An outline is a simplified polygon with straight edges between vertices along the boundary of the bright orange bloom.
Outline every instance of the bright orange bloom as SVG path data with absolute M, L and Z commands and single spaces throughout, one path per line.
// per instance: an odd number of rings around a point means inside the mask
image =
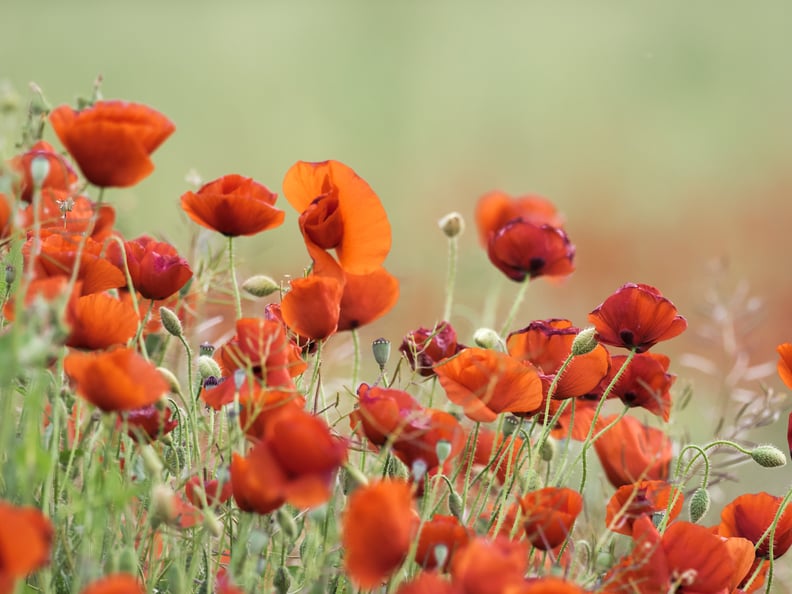
M 607 504 L 605 522 L 608 528 L 614 532 L 631 536 L 634 521 L 641 516 L 651 516 L 656 513 L 665 512 L 671 499 L 676 495 L 676 500 L 668 516 L 668 520 L 672 521 L 678 516 L 682 509 L 684 497 L 677 489 L 673 489 L 667 482 L 650 480 L 619 487 Z
M 520 500 L 520 504 L 523 514 L 522 524 L 528 539 L 536 548 L 543 550 L 551 550 L 560 545 L 566 540 L 577 517 L 582 510 L 583 501 L 581 494 L 568 488 L 546 487 L 526 494 Z
M 138 409 L 154 403 L 167 393 L 168 386 L 165 380 L 155 366 L 131 349 L 119 348 L 108 352 L 97 353 L 87 353 L 71 352 L 64 360 L 64 370 L 75 386 L 75 390 L 79 395 L 106 412 Z
M 598 341 L 610 345 L 635 350 L 639 353 L 647 351 L 658 342 L 668 340 L 681 334 L 688 326 L 685 318 L 677 314 L 677 310 L 671 301 L 661 295 L 658 289 L 645 284 L 628 283 L 623 286 L 590 313 L 588 319 L 595 327 L 597 331 L 596 337 Z
M 785 343 L 778 345 L 777 350 L 779 357 L 777 365 L 778 374 L 784 383 L 788 388 L 792 389 L 792 343 Z
M 61 234 L 69 235 L 84 233 L 91 228 L 90 238 L 102 243 L 111 234 L 116 218 L 115 208 L 109 204 L 100 204 L 97 214 L 97 204 L 84 195 L 75 195 L 63 190 L 58 190 L 49 188 L 42 191 L 39 212 L 39 223 L 42 229 Z M 19 219 L 22 227 L 30 230 L 34 224 L 34 209 L 32 204 L 28 204 L 19 214 Z M 95 215 L 97 220 L 92 221 Z
M 469 530 L 458 521 L 457 517 L 444 515 L 435 515 L 432 519 L 424 523 L 420 530 L 415 558 L 416 562 L 426 569 L 433 569 L 438 567 L 438 560 L 436 556 L 436 547 L 444 546 L 446 550 L 446 557 L 440 569 L 445 570 L 448 566 L 455 552 L 465 546 L 471 537 Z
M 764 492 L 753 494 L 745 494 L 737 497 L 722 510 L 718 534 L 728 537 L 741 537 L 750 540 L 754 545 L 758 544 L 761 537 L 772 523 L 782 501 L 781 497 L 773 496 Z M 787 505 L 779 520 L 772 540 L 773 546 L 772 557 L 776 559 L 782 556 L 792 545 L 792 506 Z M 765 559 L 770 559 L 770 544 L 771 540 L 768 535 L 756 549 L 756 556 Z
M 50 121 L 61 142 L 77 163 L 85 178 L 94 185 L 101 187 L 128 187 L 134 185 L 149 175 L 155 169 L 149 157 L 175 130 L 173 123 L 162 114 L 146 105 L 121 101 L 97 101 L 93 106 L 77 111 L 66 105 L 59 106 L 50 113 Z
M 673 455 L 671 441 L 664 432 L 644 425 L 635 418 L 627 416 L 621 419 L 593 444 L 609 481 L 617 488 L 641 480 L 667 480 L 669 471 L 669 465 Z M 603 425 L 609 424 L 616 416 L 602 418 Z
M 352 330 L 372 322 L 389 312 L 395 306 L 399 296 L 399 284 L 396 278 L 383 268 L 379 267 L 370 273 L 358 275 L 345 272 L 343 293 L 340 303 L 340 312 L 338 324 L 338 332 Z
M 66 321 L 70 328 L 69 334 L 66 341 L 66 345 L 74 348 L 92 350 L 106 349 L 112 346 L 125 344 L 136 335 L 139 320 L 136 312 L 129 302 L 125 302 L 115 298 L 106 293 L 94 293 L 80 297 L 74 296 L 69 302 L 66 312 Z
M 561 227 L 564 221 L 550 201 L 540 196 L 530 195 L 514 198 L 500 191 L 493 191 L 481 197 L 476 205 L 475 218 L 481 246 L 487 246 L 490 236 L 511 221 L 518 219 L 539 225 L 546 224 L 556 227 Z
M 449 399 L 456 404 L 462 406 L 466 415 L 474 421 L 491 422 L 502 412 L 526 413 L 536 410 L 542 400 L 542 384 L 535 369 L 527 367 L 512 357 L 495 351 L 478 348 L 466 348 L 454 357 L 447 360 L 433 367 Z
M 577 398 L 569 402 L 560 415 L 551 431 L 551 436 L 557 439 L 563 439 L 568 437 L 574 440 L 581 441 L 585 440 L 591 426 L 594 421 L 594 415 L 599 402 L 585 398 Z M 551 420 L 557 410 L 560 402 L 551 401 L 550 414 Z M 595 433 L 604 427 L 602 418 L 598 416 L 594 429 Z M 538 409 L 543 410 L 544 404 Z M 573 403 L 574 405 L 574 418 L 573 414 Z
M 173 246 L 165 242 L 158 242 L 146 234 L 136 239 L 124 242 L 125 254 L 122 254 L 117 242 L 112 242 L 108 248 L 108 259 L 121 270 L 124 270 L 125 258 L 135 290 L 148 300 L 163 300 L 178 292 L 192 277 L 193 273 L 187 260 L 180 256 Z
M 488 255 L 491 262 L 510 279 L 522 283 L 526 278 L 568 276 L 575 270 L 574 264 L 575 248 L 563 230 L 549 225 L 539 225 L 518 219 L 508 223 L 490 236 L 488 247 Z
M 10 163 L 11 168 L 20 175 L 15 190 L 22 201 L 31 202 L 33 195 L 34 185 L 31 170 L 31 164 L 34 159 L 45 159 L 48 164 L 48 171 L 41 185 L 41 189 L 51 189 L 69 192 L 79 179 L 68 162 L 48 143 L 44 141 L 38 141 L 26 152 L 13 158 Z
M 416 535 L 419 519 L 412 506 L 412 489 L 408 482 L 396 480 L 384 480 L 358 488 L 350 496 L 343 516 L 342 543 L 345 552 L 344 563 L 348 575 L 358 587 L 366 589 L 377 587 L 402 564 Z
M 451 566 L 452 582 L 464 594 L 502 594 L 509 586 L 523 586 L 528 563 L 528 545 L 524 542 L 514 542 L 505 537 L 496 537 L 493 541 L 477 537 L 455 554 Z
M 449 322 L 443 321 L 436 324 L 434 328 L 421 327 L 409 333 L 405 336 L 399 349 L 402 354 L 406 357 L 411 367 L 422 376 L 427 377 L 435 375 L 433 366 L 441 361 L 454 355 L 465 347 L 458 344 L 456 332 Z
M 619 398 L 628 407 L 642 407 L 668 422 L 672 405 L 670 390 L 677 376 L 667 372 L 670 364 L 670 359 L 664 355 L 653 353 L 641 353 L 636 355 L 622 374 L 619 380 L 610 393 L 608 397 Z M 612 365 L 609 373 L 601 382 L 597 389 L 592 391 L 593 395 L 601 396 L 624 363 L 628 356 L 622 355 L 611 357 Z
M 136 577 L 128 574 L 119 573 L 106 576 L 93 582 L 83 589 L 81 594 L 145 594 L 145 589 L 141 586 Z
M 744 590 L 742 582 L 746 581 L 753 573 L 760 562 L 765 562 L 765 572 L 760 571 L 756 578 L 752 583 L 750 590 L 745 590 L 747 592 L 753 592 L 762 588 L 765 577 L 766 570 L 769 565 L 769 561 L 763 561 L 757 558 L 755 552 L 753 544 L 745 538 L 735 537 L 728 538 L 722 537 L 726 545 L 734 571 L 728 591 L 733 593 L 736 588 L 740 587 Z
M 0 500 L 0 594 L 12 594 L 15 581 L 48 563 L 54 531 L 51 522 L 37 509 L 30 507 L 18 507 Z
M 337 331 L 340 314 L 340 306 L 344 288 L 336 277 L 313 275 L 307 277 L 294 280 L 290 283 L 291 288 L 284 296 L 281 303 L 281 314 L 286 325 L 295 333 L 311 340 L 325 340 Z
M 188 191 L 181 196 L 181 206 L 191 219 L 200 225 L 229 237 L 248 236 L 280 226 L 284 222 L 285 213 L 274 206 L 277 196 L 266 187 L 250 178 L 231 173 L 206 184 L 196 192 Z

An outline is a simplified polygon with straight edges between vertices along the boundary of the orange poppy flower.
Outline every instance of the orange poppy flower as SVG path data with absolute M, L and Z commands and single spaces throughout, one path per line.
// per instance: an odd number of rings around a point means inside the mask
M 615 488 L 642 480 L 667 480 L 669 471 L 669 465 L 673 455 L 671 441 L 664 432 L 644 425 L 639 421 L 631 417 L 623 417 L 593 444 L 608 479 Z M 603 425 L 608 425 L 616 416 L 602 418 Z
M 463 594 L 462 592 L 445 579 L 436 573 L 427 571 L 422 571 L 412 580 L 402 583 L 397 591 L 397 594 Z
M 97 207 L 96 203 L 83 195 L 75 195 L 64 190 L 58 190 L 49 188 L 42 191 L 39 210 L 39 223 L 42 229 L 61 234 L 70 235 L 85 233 L 90 228 L 90 237 L 98 242 L 102 242 L 112 233 L 116 215 L 114 207 L 108 204 L 102 204 Z M 34 209 L 32 204 L 28 204 L 19 214 L 20 226 L 30 230 L 34 224 Z
M 77 111 L 66 105 L 59 106 L 51 112 L 49 118 L 55 132 L 88 181 L 99 187 L 128 187 L 134 185 L 149 175 L 154 169 L 150 156 L 175 130 L 173 123 L 162 114 L 146 105 L 121 101 L 97 101 L 93 106 Z
M 723 508 L 721 515 L 721 521 L 718 527 L 718 534 L 728 537 L 741 537 L 749 540 L 756 545 L 764 533 L 772 523 L 782 501 L 782 497 L 777 497 L 764 492 L 753 494 L 747 494 L 741 495 Z M 773 545 L 773 558 L 776 559 L 785 554 L 792 544 L 792 506 L 787 505 L 780 518 L 772 541 Z M 758 558 L 770 559 L 770 538 L 765 538 L 755 551 Z
M 74 384 L 76 393 L 106 412 L 138 409 L 154 403 L 167 393 L 168 386 L 165 380 L 155 366 L 131 349 L 119 348 L 108 352 L 96 353 L 71 352 L 64 360 L 64 371 Z
M 668 516 L 669 521 L 674 520 L 681 512 L 684 498 L 680 492 L 665 481 L 643 481 L 630 485 L 624 485 L 618 488 L 607 504 L 605 522 L 607 527 L 614 532 L 631 536 L 633 525 L 638 517 L 652 515 L 659 512 L 665 512 L 671 499 L 676 495 L 676 501 Z
M 187 260 L 180 256 L 173 246 L 165 242 L 158 242 L 146 234 L 136 239 L 124 242 L 125 254 L 122 254 L 119 246 L 115 241 L 109 245 L 107 256 L 110 261 L 121 270 L 125 269 L 125 258 L 134 287 L 145 299 L 154 300 L 166 299 L 179 291 L 192 277 L 193 273 Z
M 475 218 L 480 242 L 482 246 L 486 246 L 491 235 L 511 221 L 518 219 L 539 225 L 546 224 L 556 227 L 561 227 L 564 222 L 553 204 L 548 200 L 542 197 L 534 195 L 527 195 L 514 198 L 500 191 L 493 191 L 481 197 L 478 202 L 475 211 Z
M 672 403 L 670 389 L 677 375 L 667 373 L 670 363 L 670 359 L 664 355 L 652 353 L 642 353 L 636 355 L 623 373 L 608 397 L 619 398 L 628 407 L 642 407 L 668 422 Z M 625 361 L 627 357 L 622 355 L 612 357 L 612 365 L 609 373 L 601 382 L 597 389 L 591 393 L 595 396 L 601 396 Z
M 181 206 L 191 219 L 200 225 L 229 237 L 248 236 L 280 226 L 284 222 L 285 212 L 275 207 L 276 195 L 263 185 L 251 179 L 235 174 L 229 174 L 203 185 L 197 192 L 188 191 L 181 196 Z
M 400 566 L 406 557 L 418 529 L 419 519 L 412 506 L 412 489 L 408 482 L 397 480 L 384 480 L 358 488 L 350 495 L 342 520 L 342 545 L 344 549 L 344 566 L 351 580 L 360 588 L 368 589 L 377 587 Z
M 290 282 L 290 289 L 284 296 L 280 305 L 280 310 L 286 325 L 295 333 L 310 340 L 325 340 L 337 331 L 340 314 L 340 305 L 343 292 L 343 286 L 335 277 L 315 275 L 313 274 L 307 277 L 294 280 Z
M 138 326 L 138 317 L 130 303 L 122 301 L 105 293 L 95 293 L 81 297 L 73 296 L 70 300 L 66 310 L 66 321 L 70 328 L 69 334 L 66 340 L 66 345 L 74 348 L 92 350 L 106 349 L 112 346 L 125 344 L 135 336 Z
M 349 274 L 363 275 L 375 272 L 386 258 L 391 246 L 391 230 L 386 213 L 379 199 L 370 186 L 349 167 L 337 161 L 330 160 L 314 163 L 299 161 L 288 170 L 283 183 L 284 195 L 291 205 L 300 213 L 299 224 L 310 255 L 315 260 L 318 252 L 328 252 L 334 248 L 340 267 Z
M 761 571 L 752 583 L 750 590 L 744 590 L 743 582 L 747 580 L 762 561 L 756 558 L 753 544 L 745 538 L 733 537 L 729 538 L 723 538 L 727 548 L 732 565 L 734 569 L 728 591 L 733 593 L 738 587 L 747 592 L 752 592 L 762 588 L 765 577 Z M 769 566 L 769 561 L 764 563 Z
M 571 275 L 575 268 L 573 262 L 575 254 L 575 248 L 563 230 L 549 225 L 539 225 L 519 219 L 508 223 L 491 235 L 488 244 L 488 255 L 491 262 L 510 279 L 519 282 L 541 276 L 555 277 Z
M 39 510 L 31 507 L 17 507 L 0 499 L 0 591 L 4 594 L 13 592 L 13 586 L 16 579 L 24 576 L 47 564 L 49 560 L 54 531 L 52 524 Z
M 32 202 L 34 187 L 31 170 L 31 164 L 34 159 L 45 159 L 48 164 L 47 174 L 41 184 L 41 189 L 51 189 L 69 192 L 79 179 L 68 162 L 48 143 L 42 140 L 37 142 L 26 152 L 13 158 L 10 163 L 10 167 L 19 175 L 15 190 L 21 201 Z
M 153 404 L 137 409 L 130 410 L 123 415 L 126 420 L 128 425 L 128 435 L 134 440 L 140 442 L 154 441 L 171 432 L 178 424 L 178 418 L 172 418 L 172 412 L 170 408 L 161 408 Z
M 389 438 L 396 440 L 395 434 L 406 430 L 412 419 L 418 416 L 423 407 L 410 395 L 402 390 L 374 387 L 362 383 L 358 389 L 358 407 L 350 416 L 350 424 L 353 429 L 359 426 L 370 441 L 377 445 L 384 445 Z
M 534 321 L 523 329 L 510 333 L 506 342 L 509 354 L 519 360 L 530 363 L 539 371 L 545 396 L 558 371 L 571 352 L 573 343 L 580 330 L 564 319 L 551 319 L 543 321 Z M 606 375 L 611 366 L 611 359 L 606 349 L 602 345 L 598 345 L 588 353 L 574 357 L 557 383 L 552 397 L 556 399 L 564 399 L 586 395 L 594 389 Z
M 456 517 L 444 515 L 435 515 L 432 519 L 424 523 L 420 530 L 415 558 L 416 562 L 427 570 L 437 568 L 439 563 L 436 554 L 436 547 L 445 546 L 446 556 L 440 570 L 445 572 L 455 552 L 465 546 L 470 538 L 470 533 L 466 527 L 462 525 Z
M 436 324 L 434 328 L 421 327 L 409 333 L 405 336 L 399 349 L 406 358 L 412 369 L 425 377 L 436 375 L 432 366 L 458 353 L 464 346 L 458 344 L 456 332 L 449 322 L 443 321 Z
M 639 353 L 647 351 L 658 342 L 671 339 L 682 333 L 687 327 L 686 319 L 677 314 L 677 310 L 671 301 L 661 295 L 658 289 L 645 284 L 628 283 L 624 285 L 589 314 L 588 319 L 595 327 L 597 340 L 609 345 L 635 350 Z
M 550 550 L 561 545 L 567 538 L 577 517 L 582 510 L 583 500 L 581 494 L 568 488 L 546 487 L 526 494 L 520 500 L 520 504 L 523 514 L 522 523 L 528 540 L 537 548 L 541 550 Z
M 524 413 L 534 411 L 542 403 L 542 385 L 536 370 L 524 365 L 512 357 L 495 351 L 472 347 L 463 350 L 455 356 L 435 366 L 434 369 L 449 399 L 456 404 L 462 406 L 466 415 L 474 421 L 489 422 L 494 421 L 499 413 L 504 412 Z
M 528 545 L 524 542 L 515 542 L 505 537 L 499 536 L 492 540 L 477 538 L 471 541 L 454 555 L 451 565 L 452 582 L 463 592 L 481 594 L 502 594 L 509 587 L 524 585 L 524 576 L 528 567 Z
M 785 343 L 778 345 L 777 350 L 779 357 L 777 365 L 778 374 L 784 383 L 788 388 L 792 389 L 792 343 Z
M 106 576 L 93 582 L 83 589 L 81 594 L 145 594 L 145 591 L 138 581 L 136 577 L 128 574 L 119 573 Z

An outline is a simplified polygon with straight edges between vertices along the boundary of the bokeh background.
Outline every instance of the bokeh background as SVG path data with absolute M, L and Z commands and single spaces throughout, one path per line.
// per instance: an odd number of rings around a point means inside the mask
M 396 310 L 362 333 L 364 342 L 382 334 L 397 343 L 408 329 L 432 324 L 442 311 L 447 248 L 436 219 L 455 209 L 470 223 L 461 241 L 460 273 L 453 321 L 465 341 L 479 324 L 499 324 L 517 288 L 491 266 L 475 238 L 471 213 L 479 195 L 496 188 L 515 194 L 537 193 L 552 199 L 566 215 L 569 236 L 577 246 L 577 272 L 565 283 L 535 282 L 517 321 L 563 316 L 585 326 L 587 313 L 624 282 L 635 281 L 657 285 L 691 321 L 688 333 L 667 346 L 682 384 L 694 386 L 694 400 L 675 426 L 703 439 L 737 406 L 728 400 L 736 392 L 745 398 L 782 385 L 773 374 L 776 344 L 792 339 L 792 289 L 787 252 L 792 222 L 792 12 L 784 1 L 627 3 L 406 1 L 402 2 L 307 2 L 99 1 L 57 2 L 6 0 L 0 8 L 0 73 L 5 101 L 28 101 L 28 83 L 35 80 L 53 105 L 89 95 L 94 78 L 102 74 L 104 97 L 144 101 L 174 120 L 178 131 L 155 153 L 156 172 L 137 187 L 108 193 L 119 212 L 119 227 L 131 237 L 147 231 L 185 248 L 196 227 L 180 213 L 178 197 L 189 187 L 184 177 L 193 169 L 206 181 L 233 172 L 251 176 L 278 192 L 284 173 L 295 160 L 338 159 L 350 165 L 377 190 L 390 216 L 395 241 L 387 266 L 400 280 L 402 295 Z M 283 228 L 239 242 L 244 273 L 299 275 L 308 262 L 293 212 L 289 211 Z M 756 473 L 742 489 L 784 491 L 790 480 L 784 471 Z M 753 437 L 785 446 L 785 413 L 780 421 Z M 7 134 L 3 156 L 15 150 Z M 689 354 L 711 358 L 709 366 Z

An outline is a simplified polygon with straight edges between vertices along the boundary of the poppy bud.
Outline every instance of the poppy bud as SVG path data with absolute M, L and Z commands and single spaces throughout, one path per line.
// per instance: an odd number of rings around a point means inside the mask
M 459 236 L 463 232 L 465 227 L 463 218 L 461 214 L 457 212 L 451 212 L 440 219 L 438 222 L 439 227 L 448 238 L 453 238 Z
M 441 465 L 449 458 L 452 449 L 452 445 L 450 441 L 443 439 L 439 439 L 435 446 L 435 452 L 437 456 L 439 464 Z
M 755 462 L 764 467 L 769 468 L 784 466 L 786 463 L 786 457 L 779 449 L 771 445 L 767 444 L 758 446 L 751 451 L 751 456 Z
M 691 497 L 689 505 L 689 511 L 690 521 L 693 523 L 697 523 L 708 511 L 710 504 L 710 497 L 707 490 L 703 487 L 698 487 Z
M 573 356 L 577 356 L 584 355 L 592 351 L 597 347 L 598 343 L 595 337 L 596 333 L 596 328 L 590 327 L 580 331 L 575 338 L 572 344 L 571 352 Z
M 597 551 L 595 559 L 595 568 L 598 573 L 603 573 L 612 568 L 616 562 L 616 558 L 612 551 L 612 550 L 601 549 Z
M 260 298 L 268 296 L 280 290 L 280 285 L 274 281 L 271 277 L 264 275 L 256 275 L 247 279 L 242 285 L 242 289 L 251 295 Z
M 38 156 L 33 158 L 30 164 L 30 171 L 32 180 L 35 188 L 41 188 L 49 173 L 50 167 L 49 159 L 42 156 Z
M 116 571 L 120 573 L 126 573 L 134 575 L 137 575 L 139 566 L 137 553 L 133 547 L 124 547 L 117 556 L 115 564 Z
M 222 377 L 222 372 L 218 363 L 212 358 L 205 355 L 198 356 L 197 366 L 201 379 L 204 380 L 209 377 Z
M 389 358 L 391 349 L 391 345 L 390 341 L 384 338 L 378 338 L 372 342 L 372 350 L 375 360 L 379 366 L 380 370 L 383 370 Z
M 481 328 L 476 330 L 473 337 L 474 343 L 481 348 L 505 352 L 502 340 L 495 330 L 488 328 Z
M 387 475 L 392 478 L 402 479 L 406 479 L 408 475 L 407 474 L 406 469 L 403 463 L 399 461 L 396 457 L 390 456 L 387 461 L 385 470 Z
M 5 266 L 5 281 L 7 288 L 14 283 L 16 276 L 16 268 L 10 264 Z
M 183 330 L 181 322 L 176 314 L 168 308 L 163 306 L 159 310 L 163 327 L 174 337 L 181 337 L 183 334 Z
M 219 539 L 223 535 L 224 529 L 223 525 L 210 508 L 202 510 L 203 516 L 203 524 L 210 534 Z
M 169 385 L 170 390 L 176 394 L 181 395 L 182 393 L 181 387 L 178 378 L 168 369 L 164 367 L 158 367 L 157 370 L 160 374 L 167 382 Z
M 543 441 L 540 447 L 539 453 L 542 460 L 546 462 L 551 461 L 554 455 L 555 449 L 555 445 L 553 440 L 549 437 L 544 441 Z
M 457 493 L 451 489 L 448 496 L 448 503 L 449 509 L 454 516 L 461 521 L 463 521 L 464 512 L 463 503 L 461 496 Z
M 277 510 L 276 516 L 276 520 L 282 532 L 289 541 L 292 541 L 296 539 L 300 532 L 294 517 L 284 508 L 282 507 Z
M 207 342 L 205 342 L 200 345 L 199 350 L 199 355 L 211 357 L 215 350 L 215 346 Z
M 171 592 L 175 594 L 186 594 L 187 590 L 185 581 L 186 581 L 183 568 L 178 563 L 173 563 L 169 568 L 166 575 L 166 578 L 168 586 L 168 592 Z
M 273 582 L 274 590 L 279 594 L 285 594 L 289 591 L 291 580 L 288 570 L 283 566 L 278 566 Z
M 174 502 L 175 496 L 174 492 L 168 487 L 162 484 L 156 484 L 152 492 L 150 516 L 152 527 L 156 527 L 163 523 L 167 524 L 173 521 L 177 514 L 177 510 Z

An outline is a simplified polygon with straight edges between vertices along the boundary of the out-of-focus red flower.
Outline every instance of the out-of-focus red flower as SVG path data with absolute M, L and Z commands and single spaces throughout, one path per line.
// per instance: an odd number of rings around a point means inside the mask
M 233 581 L 225 568 L 221 567 L 217 574 L 215 588 L 216 594 L 245 594 L 243 590 L 234 585 Z
M 757 545 L 756 552 L 757 557 L 770 559 L 770 537 L 766 538 L 758 545 L 760 539 L 764 533 L 772 524 L 783 499 L 764 492 L 754 494 L 747 494 L 741 495 L 723 508 L 721 515 L 721 521 L 718 527 L 718 534 L 728 537 L 740 537 L 745 538 Z M 772 556 L 775 560 L 785 554 L 792 544 L 792 507 L 787 505 L 778 522 L 772 542 L 773 546 Z
M 651 353 L 636 354 L 610 393 L 608 397 L 618 398 L 628 407 L 641 407 L 668 421 L 672 404 L 670 390 L 677 376 L 667 372 L 671 361 L 666 355 Z M 612 365 L 609 373 L 601 382 L 597 389 L 593 391 L 592 395 L 601 396 L 627 359 L 625 355 L 612 356 Z
M 647 351 L 658 342 L 668 340 L 681 334 L 688 326 L 684 317 L 678 315 L 676 307 L 655 288 L 645 284 L 628 283 L 623 286 L 590 313 L 588 319 L 595 327 L 597 340 L 609 345 L 635 350 L 639 353 Z
M 557 439 L 563 439 L 568 437 L 574 440 L 581 441 L 585 440 L 593 422 L 595 434 L 605 426 L 600 416 L 594 422 L 594 416 L 598 403 L 597 401 L 581 398 L 570 400 L 558 418 L 555 425 L 551 430 L 551 436 Z M 556 413 L 561 402 L 551 401 L 550 414 L 551 419 Z M 538 409 L 543 410 L 544 404 Z
M 41 228 L 48 231 L 67 235 L 80 234 L 84 233 L 90 229 L 90 238 L 102 243 L 112 232 L 116 217 L 115 208 L 109 204 L 98 205 L 84 195 L 74 195 L 64 190 L 48 189 L 42 191 L 39 209 L 39 224 Z M 24 209 L 19 212 L 19 220 L 22 227 L 30 230 L 35 223 L 34 208 L 32 204 L 28 204 Z
M 71 352 L 64 360 L 64 371 L 73 383 L 78 394 L 99 408 L 107 412 L 138 409 L 152 404 L 161 398 L 168 390 L 168 385 L 155 366 L 131 349 L 119 348 L 108 352 L 96 353 L 87 353 Z
M 412 580 L 402 583 L 397 591 L 397 594 L 464 594 L 450 582 L 434 572 L 426 571 L 422 571 Z
M 350 496 L 343 516 L 342 543 L 345 552 L 344 563 L 348 575 L 358 587 L 368 589 L 377 587 L 402 564 L 416 535 L 419 523 L 418 517 L 412 506 L 412 488 L 407 482 L 396 480 L 383 480 L 357 489 Z
M 574 264 L 575 248 L 563 230 L 549 225 L 539 225 L 519 219 L 508 223 L 491 235 L 488 244 L 488 255 L 492 263 L 511 280 L 521 282 L 528 278 L 532 279 L 541 276 L 556 277 L 567 276 L 574 272 Z
M 507 590 L 504 594 L 585 594 L 589 591 L 583 589 L 574 583 L 557 577 L 544 577 L 540 578 L 528 578 L 525 585 Z
M 511 221 L 518 219 L 539 225 L 546 224 L 559 228 L 563 226 L 564 221 L 550 201 L 542 197 L 534 195 L 528 195 L 514 198 L 501 191 L 493 191 L 481 197 L 478 202 L 475 211 L 475 218 L 481 245 L 486 247 L 491 235 Z
M 500 536 L 492 540 L 477 538 L 471 541 L 464 547 L 457 551 L 451 564 L 452 582 L 465 594 L 500 594 L 510 587 L 523 585 L 528 563 L 528 545 L 524 542 L 515 542 Z
M 119 573 L 106 576 L 98 580 L 94 581 L 83 589 L 81 594 L 145 594 L 145 591 L 138 581 L 136 577 L 128 574 Z
M 638 420 L 628 416 L 621 419 L 593 444 L 608 479 L 615 488 L 642 480 L 667 480 L 669 472 L 669 465 L 673 455 L 671 441 L 663 431 L 645 426 Z M 608 425 L 616 416 L 602 418 L 603 425 Z
M 45 159 L 48 164 L 48 172 L 41 184 L 41 189 L 51 189 L 69 192 L 79 179 L 68 162 L 48 143 L 44 141 L 38 141 L 26 152 L 13 158 L 10 163 L 11 167 L 19 176 L 15 190 L 22 201 L 31 202 L 34 190 L 34 184 L 31 171 L 31 164 L 34 159 Z
M 124 415 L 128 424 L 128 435 L 133 439 L 137 441 L 156 440 L 169 433 L 178 425 L 178 418 L 172 418 L 172 412 L 170 408 L 160 408 L 153 404 L 139 409 L 130 410 Z
M 462 406 L 466 415 L 474 421 L 491 422 L 502 412 L 526 413 L 536 410 L 542 400 L 542 384 L 535 369 L 527 367 L 512 357 L 495 351 L 472 347 L 463 350 L 457 355 L 435 366 L 434 369 L 449 399 L 456 404 Z
M 12 227 L 11 206 L 6 195 L 0 192 L 0 241 L 5 239 L 10 236 Z
M 66 341 L 66 345 L 74 348 L 92 350 L 106 349 L 112 346 L 125 344 L 134 337 L 138 326 L 138 317 L 130 303 L 122 301 L 106 293 L 95 293 L 80 297 L 73 295 L 68 304 L 66 311 L 66 321 L 70 328 L 69 334 Z
M 136 239 L 124 242 L 124 255 L 116 242 L 111 242 L 108 248 L 108 258 L 119 270 L 124 270 L 124 262 L 125 258 L 134 287 L 146 300 L 163 300 L 178 292 L 192 277 L 193 273 L 187 260 L 180 256 L 173 246 L 165 242 L 158 242 L 146 234 Z
M 778 345 L 777 350 L 779 357 L 777 365 L 778 374 L 784 383 L 788 388 L 792 389 L 792 343 L 785 343 Z
M 607 504 L 605 522 L 608 528 L 617 533 L 628 535 L 632 535 L 633 524 L 638 517 L 652 515 L 659 512 L 665 512 L 671 499 L 676 495 L 676 500 L 668 515 L 668 521 L 674 520 L 681 512 L 684 498 L 680 492 L 665 481 L 658 481 L 650 480 L 622 486 L 618 488 Z
M 190 503 L 199 508 L 203 507 L 202 492 L 209 506 L 216 506 L 225 502 L 232 496 L 233 492 L 232 483 L 226 480 L 220 487 L 220 481 L 216 479 L 206 480 L 199 476 L 193 476 L 185 483 L 185 495 Z
M 231 173 L 204 185 L 196 192 L 189 191 L 181 196 L 181 206 L 191 219 L 200 225 L 229 237 L 253 235 L 279 226 L 284 222 L 285 212 L 274 206 L 277 196 L 263 185 L 249 178 Z
M 458 344 L 456 332 L 449 322 L 441 321 L 433 328 L 421 327 L 409 333 L 405 336 L 399 349 L 407 359 L 413 369 L 424 377 L 429 377 L 435 374 L 433 366 L 441 361 L 458 353 L 464 346 Z
M 39 510 L 31 507 L 18 507 L 0 499 L 0 592 L 4 594 L 13 592 L 14 582 L 48 563 L 51 549 L 54 531 L 52 524 Z
M 446 570 L 455 552 L 465 546 L 471 537 L 470 533 L 466 527 L 462 525 L 455 516 L 435 515 L 432 519 L 424 523 L 420 530 L 415 557 L 416 562 L 426 569 L 433 569 L 438 567 L 438 560 L 436 556 L 436 547 L 445 546 L 446 556 L 440 570 Z
M 134 185 L 149 175 L 154 169 L 150 156 L 175 130 L 173 123 L 162 114 L 146 105 L 121 101 L 97 101 L 93 106 L 77 111 L 66 105 L 59 106 L 50 113 L 50 123 L 64 146 L 71 155 L 88 181 L 99 187 L 128 187 Z
M 550 550 L 562 544 L 567 538 L 577 517 L 582 510 L 583 501 L 581 494 L 568 488 L 546 487 L 526 494 L 520 500 L 520 504 L 523 514 L 522 524 L 528 539 L 536 548 L 543 550 Z

